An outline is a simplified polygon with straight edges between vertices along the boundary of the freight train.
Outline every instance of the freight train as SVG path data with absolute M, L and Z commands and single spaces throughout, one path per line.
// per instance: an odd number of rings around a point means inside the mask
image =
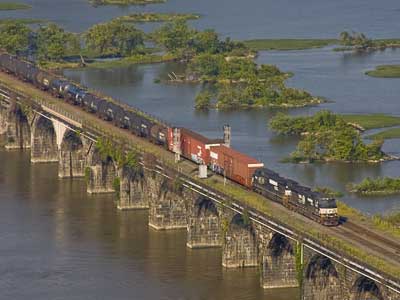
M 170 126 L 134 108 L 109 98 L 102 96 L 74 83 L 67 79 L 47 71 L 42 70 L 32 63 L 0 50 L 0 70 L 16 77 L 54 95 L 73 105 L 81 107 L 85 111 L 95 114 L 101 119 L 111 122 L 116 126 L 128 130 L 132 133 L 175 153 L 179 152 L 183 157 L 196 163 L 207 166 L 212 171 L 225 177 L 291 209 L 326 226 L 338 226 L 339 220 L 335 198 L 329 198 L 280 175 L 264 167 L 263 163 L 229 147 L 227 140 L 216 140 L 210 139 L 188 129 Z

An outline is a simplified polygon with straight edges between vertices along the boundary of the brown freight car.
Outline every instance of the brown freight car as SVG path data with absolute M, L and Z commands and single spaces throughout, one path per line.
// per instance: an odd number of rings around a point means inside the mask
M 222 139 L 210 139 L 190 130 L 185 128 L 181 128 L 180 131 L 181 147 L 182 155 L 186 158 L 191 160 L 199 164 L 204 164 L 208 165 L 210 163 L 209 152 L 209 148 L 212 146 L 218 146 L 224 143 Z
M 264 164 L 255 159 L 226 146 L 222 145 L 218 145 L 214 146 L 209 146 L 210 162 L 210 168 L 215 172 L 221 174 L 230 179 L 241 184 L 251 188 L 252 184 L 252 176 L 256 169 L 260 168 L 264 166 Z

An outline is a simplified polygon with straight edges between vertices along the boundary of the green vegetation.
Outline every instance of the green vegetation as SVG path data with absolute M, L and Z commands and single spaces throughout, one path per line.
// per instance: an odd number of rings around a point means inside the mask
M 145 22 L 170 22 L 178 20 L 190 20 L 199 19 L 200 17 L 199 15 L 195 14 L 189 14 L 169 13 L 136 13 L 125 16 L 123 16 L 116 18 L 116 20 L 124 22 L 130 22 L 134 23 Z
M 195 108 L 199 110 L 206 110 L 210 108 L 211 104 L 212 95 L 210 92 L 206 91 L 202 91 L 196 96 L 195 103 Z
M 110 159 L 116 163 L 120 168 L 127 167 L 134 169 L 139 168 L 139 156 L 137 152 L 132 150 L 129 151 L 113 143 L 111 140 L 103 138 L 99 138 L 96 144 L 96 148 L 102 160 L 106 161 Z
M 315 191 L 323 194 L 329 197 L 336 198 L 340 198 L 344 196 L 345 195 L 341 192 L 330 189 L 332 188 L 326 187 L 317 187 L 316 186 Z
M 300 50 L 325 47 L 334 44 L 338 43 L 338 40 L 334 39 L 256 39 L 252 40 L 247 40 L 242 42 L 251 49 L 256 51 L 267 50 Z
M 8 18 L 4 19 L 0 19 L 0 25 L 11 23 L 16 23 L 29 25 L 32 24 L 40 24 L 47 23 L 48 21 L 41 19 L 26 18 L 22 19 L 15 19 Z
M 237 55 L 247 55 L 249 52 L 248 48 L 242 43 L 232 41 L 228 38 L 222 41 L 218 38 L 218 34 L 213 30 L 198 31 L 192 28 L 189 28 L 185 20 L 177 20 L 173 22 L 165 24 L 153 33 L 151 34 L 151 38 L 169 52 L 176 55 L 182 59 L 186 59 L 188 60 L 199 54 L 204 53 L 214 54 L 223 53 L 227 56 L 233 52 Z
M 302 90 L 286 87 L 284 82 L 291 74 L 280 71 L 276 66 L 270 65 L 265 65 L 257 66 L 251 58 L 241 57 L 231 57 L 228 59 L 222 54 L 216 54 L 204 53 L 198 55 L 191 60 L 188 67 L 186 78 L 191 81 L 196 81 L 217 83 L 215 95 L 210 98 L 215 98 L 216 102 L 212 103 L 208 95 L 206 99 L 200 95 L 196 100 L 196 107 L 205 108 L 215 107 L 219 109 L 226 109 L 250 107 L 299 107 L 321 103 L 322 99 L 317 98 Z
M 144 48 L 144 36 L 143 32 L 138 30 L 131 25 L 117 21 L 111 21 L 111 22 L 94 25 L 85 33 L 85 40 L 87 51 L 98 56 L 108 56 L 112 55 L 117 56 L 129 56 L 137 53 Z
M 4 3 L 0 3 L 0 11 L 9 10 L 15 10 L 28 9 L 33 8 L 30 5 L 21 3 L 5 2 Z
M 23 24 L 19 23 L 6 23 L 0 27 L 0 48 L 4 48 L 9 52 L 14 54 L 27 51 L 30 44 L 30 37 L 32 32 L 30 28 Z
M 400 178 L 392 178 L 388 177 L 380 178 L 373 179 L 368 177 L 358 184 L 353 184 L 349 185 L 349 191 L 363 195 L 379 195 L 400 194 Z
M 310 117 L 291 117 L 284 114 L 279 114 L 271 120 L 270 125 L 271 129 L 282 135 L 295 135 L 301 137 L 296 150 L 291 155 L 291 161 L 296 162 L 331 161 L 362 162 L 374 162 L 383 160 L 388 157 L 380 150 L 384 141 L 376 140 L 369 144 L 365 144 L 362 140 L 359 132 L 349 125 L 343 118 L 328 111 L 321 111 Z
M 339 40 L 341 45 L 345 47 L 334 49 L 337 51 L 341 51 L 354 50 L 358 51 L 373 50 L 383 50 L 387 48 L 395 48 L 400 47 L 400 39 L 377 39 L 373 40 L 368 38 L 362 33 L 353 32 L 351 33 L 345 31 L 340 33 Z
M 122 6 L 129 5 L 142 5 L 158 3 L 163 3 L 167 1 L 165 0 L 89 0 L 89 1 L 93 6 L 110 5 L 124 5 Z
M 390 139 L 396 139 L 400 138 L 400 128 L 392 128 L 369 136 L 366 138 L 373 139 L 379 139 L 383 140 Z
M 65 32 L 64 29 L 53 23 L 49 24 L 49 25 L 39 28 L 37 32 L 36 41 L 37 53 L 39 61 L 60 61 L 64 57 L 72 53 L 79 53 L 80 49 L 80 42 L 78 36 L 73 34 Z
M 381 65 L 379 66 L 378 66 L 373 70 L 365 72 L 366 75 L 374 77 L 387 78 L 400 78 L 400 65 Z
M 356 127 L 360 127 L 360 129 L 366 130 L 378 128 L 391 127 L 395 126 L 400 125 L 400 117 L 387 115 L 383 114 L 347 114 L 339 116 L 348 123 L 356 125 Z

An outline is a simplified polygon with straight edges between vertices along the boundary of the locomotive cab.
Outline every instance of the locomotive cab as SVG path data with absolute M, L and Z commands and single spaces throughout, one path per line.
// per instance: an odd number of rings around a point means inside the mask
M 319 211 L 320 219 L 322 224 L 328 226 L 337 226 L 339 223 L 339 219 L 337 206 L 336 201 L 334 198 L 323 198 L 319 200 Z

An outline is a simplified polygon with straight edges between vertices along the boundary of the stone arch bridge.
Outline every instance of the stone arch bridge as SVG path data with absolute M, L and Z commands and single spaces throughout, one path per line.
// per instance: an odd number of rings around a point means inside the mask
M 400 280 L 386 276 L 364 263 L 356 261 L 321 245 L 318 241 L 302 236 L 290 227 L 275 221 L 259 212 L 236 201 L 206 186 L 200 184 L 184 174 L 179 174 L 180 184 L 174 184 L 177 174 L 176 170 L 157 164 L 147 164 L 143 161 L 140 169 L 133 171 L 125 167 L 120 168 L 110 157 L 103 158 L 95 148 L 96 134 L 84 129 L 80 120 L 50 105 L 25 99 L 4 87 L 0 87 L 0 134 L 6 149 L 31 149 L 31 163 L 58 163 L 59 169 L 58 174 L 60 178 L 86 177 L 88 193 L 105 193 L 114 192 L 118 188 L 119 199 L 118 204 L 119 209 L 149 209 L 149 225 L 158 230 L 176 229 L 181 228 L 187 230 L 187 244 L 188 248 L 218 247 L 222 249 L 222 265 L 227 268 L 256 267 L 260 269 L 260 285 L 265 288 L 277 288 L 300 287 L 302 300 L 400 300 Z M 119 178 L 119 186 L 115 185 L 115 178 Z

